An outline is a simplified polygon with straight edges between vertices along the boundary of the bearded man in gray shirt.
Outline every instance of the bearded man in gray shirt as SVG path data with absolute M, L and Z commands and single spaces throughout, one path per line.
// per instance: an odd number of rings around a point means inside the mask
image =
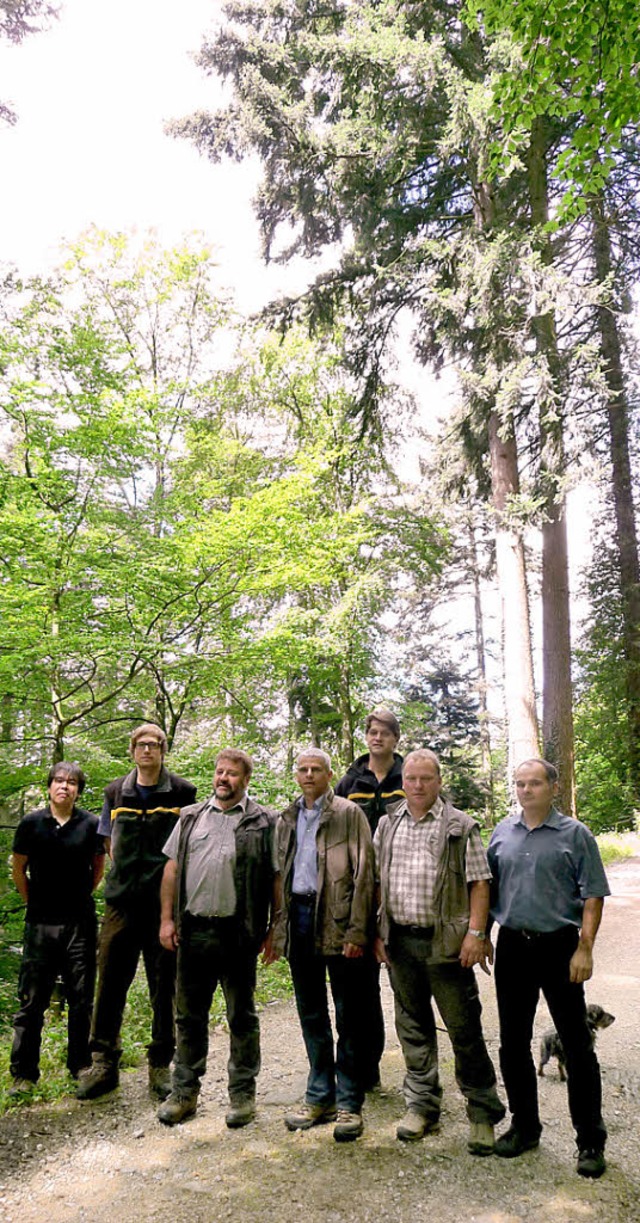
M 251 758 L 241 750 L 224 749 L 216 760 L 213 795 L 205 801 L 183 809 L 180 820 L 163 849 L 168 860 L 162 877 L 160 941 L 166 949 L 177 951 L 177 992 L 176 1047 L 171 1094 L 157 1112 L 161 1122 L 174 1126 L 194 1114 L 207 1059 L 209 1012 L 218 982 L 224 992 L 230 1036 L 229 1083 L 230 1108 L 226 1115 L 226 1125 L 234 1129 L 248 1124 L 255 1117 L 255 1085 L 260 1066 L 259 1023 L 254 1000 L 258 954 L 263 947 L 268 954 L 272 925 L 280 909 L 280 889 L 273 817 L 246 794 L 253 767 Z

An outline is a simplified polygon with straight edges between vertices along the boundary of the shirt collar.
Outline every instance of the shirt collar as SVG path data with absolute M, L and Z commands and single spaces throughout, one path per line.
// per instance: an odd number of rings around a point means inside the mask
M 427 820 L 430 816 L 434 821 L 440 818 L 444 809 L 444 804 L 442 798 L 438 795 L 435 801 L 425 814 L 416 821 L 413 819 L 407 801 L 405 814 L 412 823 L 420 823 Z
M 248 794 L 246 791 L 239 800 L 231 808 L 223 809 L 218 802 L 215 795 L 211 795 L 206 804 L 205 811 L 214 811 L 225 814 L 236 814 L 240 811 L 242 813 L 246 813 L 248 798 Z
M 308 819 L 321 814 L 328 793 L 326 790 L 325 793 L 315 800 L 311 809 L 307 808 L 304 795 L 301 795 L 298 800 L 298 811 L 305 814 Z
M 546 826 L 557 829 L 561 826 L 560 814 L 556 807 L 552 807 L 548 815 L 544 821 L 535 827 L 542 827 Z M 519 807 L 516 812 L 515 818 L 515 822 L 521 824 L 528 831 L 532 831 L 525 822 L 523 809 Z

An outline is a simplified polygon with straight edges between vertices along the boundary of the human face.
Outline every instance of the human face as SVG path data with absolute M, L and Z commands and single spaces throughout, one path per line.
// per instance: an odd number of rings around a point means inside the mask
M 517 768 L 515 776 L 516 795 L 527 822 L 542 823 L 550 811 L 557 792 L 557 783 L 548 779 L 544 766 L 540 763 L 532 762 L 523 764 Z
M 70 812 L 77 798 L 78 792 L 78 781 L 62 772 L 54 775 L 48 790 L 49 797 L 52 808 L 62 812 Z
M 309 807 L 322 795 L 326 792 L 333 772 L 320 758 L 302 756 L 299 761 L 296 768 L 296 779 Z
M 411 814 L 417 818 L 426 813 L 433 805 L 440 792 L 441 782 L 438 766 L 435 760 L 425 759 L 409 760 L 403 772 L 403 786 Z
M 214 794 L 220 805 L 224 807 L 234 806 L 243 796 L 247 788 L 248 780 L 245 770 L 241 762 L 223 756 L 216 764 L 214 775 Z
M 366 733 L 365 738 L 371 758 L 392 758 L 397 741 L 395 734 L 386 724 L 373 718 Z
M 135 742 L 134 749 L 135 758 L 140 761 L 155 762 L 161 753 L 161 742 L 152 736 L 148 735 L 144 735 Z

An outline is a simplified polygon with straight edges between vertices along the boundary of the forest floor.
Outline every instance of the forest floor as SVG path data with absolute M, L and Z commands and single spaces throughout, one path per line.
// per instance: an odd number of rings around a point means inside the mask
M 331 1125 L 292 1135 L 284 1128 L 283 1113 L 303 1097 L 306 1073 L 304 1050 L 293 1002 L 270 1004 L 262 1013 L 263 1070 L 259 1080 L 257 1120 L 242 1131 L 225 1128 L 227 1036 L 221 1028 L 212 1034 L 209 1068 L 195 1119 L 170 1130 L 157 1122 L 143 1069 L 123 1075 L 121 1089 L 100 1101 L 82 1104 L 69 1097 L 55 1104 L 23 1106 L 0 1119 L 0 1222 L 5 1223 L 132 1223 L 149 1219 L 164 1223 L 280 1223 L 409 1223 L 423 1218 L 430 1223 L 640 1223 L 640 855 L 607 868 L 612 890 L 597 945 L 595 975 L 587 988 L 588 998 L 614 1012 L 616 1024 L 600 1034 L 598 1049 L 603 1075 L 605 1115 L 609 1130 L 608 1172 L 595 1183 L 577 1177 L 566 1093 L 553 1063 L 540 1083 L 544 1129 L 540 1148 L 515 1161 L 472 1157 L 466 1152 L 467 1126 L 462 1100 L 453 1081 L 451 1051 L 446 1034 L 439 1033 L 444 1102 L 440 1132 L 415 1145 L 396 1141 L 395 1126 L 404 1110 L 401 1093 L 403 1063 L 394 1032 L 389 982 L 383 981 L 388 1040 L 383 1062 L 383 1091 L 366 1099 L 364 1136 L 354 1144 L 335 1144 Z M 497 1020 L 492 980 L 479 973 L 488 1047 L 497 1064 Z M 550 1025 L 544 1006 L 539 1007 L 537 1034 Z

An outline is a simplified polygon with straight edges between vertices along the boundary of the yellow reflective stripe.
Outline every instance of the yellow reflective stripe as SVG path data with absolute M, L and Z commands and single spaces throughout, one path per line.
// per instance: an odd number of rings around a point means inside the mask
M 146 813 L 143 809 L 139 809 L 128 807 L 113 808 L 110 817 L 112 822 L 121 814 L 132 814 L 140 816 Z M 173 808 L 169 808 L 165 806 L 160 806 L 152 809 L 147 809 L 146 814 L 155 814 L 161 812 L 174 815 L 179 816 L 181 808 L 177 807 Z

